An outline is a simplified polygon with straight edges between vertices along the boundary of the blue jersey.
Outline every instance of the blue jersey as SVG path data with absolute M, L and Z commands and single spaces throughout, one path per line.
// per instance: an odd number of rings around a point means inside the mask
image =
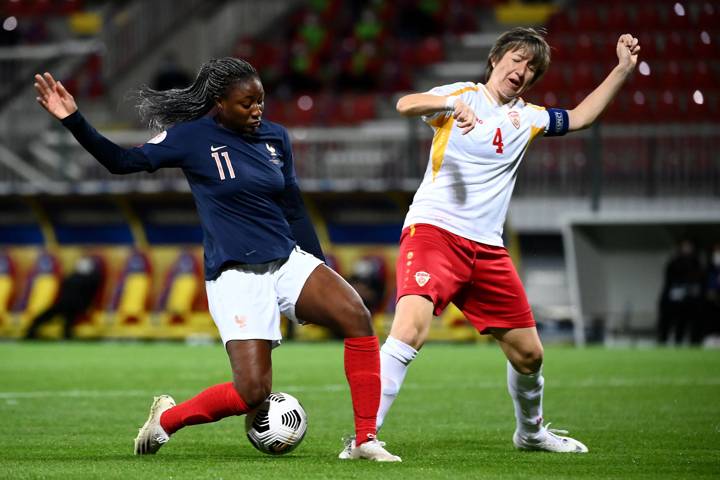
M 296 243 L 278 200 L 288 188 L 296 184 L 292 152 L 287 130 L 278 124 L 263 120 L 257 131 L 249 135 L 240 135 L 218 124 L 210 116 L 196 120 L 178 124 L 138 147 L 150 163 L 149 172 L 164 167 L 177 167 L 182 169 L 188 181 L 196 204 L 204 235 L 205 274 L 209 278 L 217 278 L 223 265 L 231 263 L 259 264 L 288 257 Z
M 291 146 L 287 129 L 265 119 L 253 134 L 241 135 L 218 124 L 210 117 L 180 123 L 163 132 L 139 147 L 122 149 L 105 138 L 87 123 L 78 111 L 61 121 L 84 147 L 113 173 L 128 173 L 170 167 L 181 168 L 187 178 L 196 204 L 204 235 L 203 241 L 206 279 L 216 279 L 225 267 L 235 264 L 258 264 L 289 257 L 291 251 L 298 241 L 303 249 L 323 259 L 322 253 L 313 228 L 306 214 L 295 176 Z

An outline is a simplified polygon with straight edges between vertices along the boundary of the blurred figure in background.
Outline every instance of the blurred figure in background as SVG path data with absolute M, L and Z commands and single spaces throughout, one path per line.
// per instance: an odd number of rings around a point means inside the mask
M 102 282 L 103 272 L 97 260 L 89 256 L 83 256 L 76 261 L 73 272 L 63 279 L 58 296 L 54 304 L 34 318 L 25 336 L 26 339 L 33 339 L 37 338 L 38 329 L 44 324 L 58 316 L 63 318 L 63 339 L 71 339 L 73 335 L 73 325 L 80 316 L 87 312 L 97 295 Z
M 697 345 L 702 341 L 701 324 L 701 302 L 703 286 L 703 271 L 700 259 L 695 243 L 686 237 L 678 242 L 676 250 L 666 264 L 663 287 L 660 300 L 658 326 L 658 342 L 662 345 L 667 343 L 672 332 L 672 343 L 682 344 L 687 329 L 690 328 L 690 342 Z
M 348 280 L 350 284 L 359 294 L 365 305 L 372 314 L 376 314 L 382 307 L 386 289 L 385 282 L 385 271 L 381 258 L 363 257 L 354 264 L 352 273 Z
M 720 246 L 720 242 L 716 242 L 711 249 L 708 261 L 708 266 L 706 271 L 704 293 L 705 300 L 703 303 L 703 337 L 710 336 L 720 341 Z

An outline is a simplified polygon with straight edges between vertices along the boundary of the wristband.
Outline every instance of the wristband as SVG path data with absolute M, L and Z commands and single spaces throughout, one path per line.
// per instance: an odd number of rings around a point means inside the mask
M 455 105 L 459 97 L 457 96 L 448 96 L 447 98 L 446 96 L 445 107 L 444 111 L 453 112 L 455 109 Z

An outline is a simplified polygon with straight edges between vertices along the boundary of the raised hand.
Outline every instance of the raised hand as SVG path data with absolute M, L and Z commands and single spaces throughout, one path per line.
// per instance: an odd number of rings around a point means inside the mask
M 638 39 L 629 34 L 624 34 L 619 37 L 616 48 L 616 52 L 621 66 L 631 69 L 634 69 L 637 61 L 640 48 Z
M 39 104 L 55 117 L 61 120 L 78 110 L 77 105 L 73 97 L 58 80 L 57 82 L 50 73 L 46 72 L 42 75 L 36 74 L 34 77 L 35 81 L 34 86 L 39 96 L 35 98 Z

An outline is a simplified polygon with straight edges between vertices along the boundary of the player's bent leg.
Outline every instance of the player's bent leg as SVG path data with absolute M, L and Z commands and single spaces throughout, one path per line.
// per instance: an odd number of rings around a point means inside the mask
M 170 436 L 178 430 L 187 426 L 215 422 L 230 416 L 241 415 L 263 402 L 270 392 L 272 375 L 270 358 L 271 344 L 266 340 L 230 340 L 226 345 L 235 381 L 211 386 L 193 397 L 177 405 L 171 396 L 164 395 L 155 398 L 148 419 L 141 429 L 135 441 L 135 454 L 154 454 L 169 440 Z
M 427 338 L 433 316 L 434 306 L 431 300 L 424 296 L 418 295 L 405 295 L 398 300 L 395 315 L 391 327 L 390 336 L 410 346 L 416 350 L 420 349 Z
M 365 453 L 357 458 L 381 457 L 388 461 L 392 457 L 376 439 L 376 417 L 380 396 L 380 373 L 379 342 L 373 331 L 370 314 L 357 293 L 344 279 L 324 265 L 319 265 L 308 277 L 301 291 L 295 306 L 295 314 L 299 319 L 327 327 L 344 337 L 344 363 L 346 376 L 350 389 L 353 407 L 355 426 L 356 449 Z M 380 450 L 386 453 L 385 457 Z M 371 445 L 363 447 L 367 443 Z
M 160 419 L 162 414 L 169 409 L 175 406 L 175 401 L 170 395 L 161 395 L 154 398 L 150 411 L 148 419 L 140 429 L 137 436 L 134 441 L 134 451 L 135 455 L 155 454 L 170 438 L 169 434 L 164 430 L 160 424 Z
M 564 453 L 583 453 L 588 451 L 587 447 L 575 439 L 560 435 L 568 432 L 546 428 L 543 424 L 543 412 L 542 405 L 544 386 L 544 379 L 542 372 L 543 349 L 536 328 L 502 329 L 492 329 L 492 334 L 497 340 L 508 359 L 507 368 L 507 380 L 508 390 L 513 401 L 516 419 L 516 429 L 513 435 L 513 443 L 516 448 L 523 450 L 534 450 Z
M 381 372 L 382 394 L 377 415 L 377 430 L 381 428 L 388 412 L 395 400 L 402 386 L 409 366 L 426 340 L 432 318 L 434 307 L 431 301 L 423 296 L 415 295 L 406 295 L 399 300 L 390 333 L 381 349 Z
M 231 340 L 227 342 L 226 347 L 233 375 L 233 383 L 235 392 L 247 407 L 246 412 L 262 404 L 271 392 L 272 386 L 272 364 L 271 360 L 272 342 L 264 339 L 254 339 L 252 340 Z

